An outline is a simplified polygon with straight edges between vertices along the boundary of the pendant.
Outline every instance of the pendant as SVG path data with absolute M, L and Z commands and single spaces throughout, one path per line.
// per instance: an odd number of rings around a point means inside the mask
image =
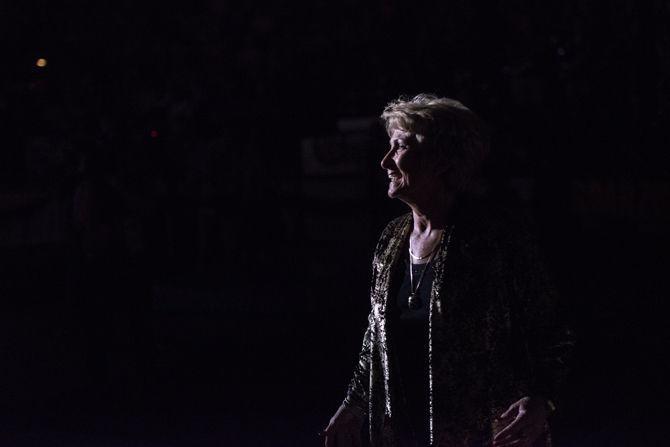
M 409 295 L 408 302 L 408 308 L 412 310 L 414 310 L 418 308 L 418 303 L 414 293 L 412 293 Z

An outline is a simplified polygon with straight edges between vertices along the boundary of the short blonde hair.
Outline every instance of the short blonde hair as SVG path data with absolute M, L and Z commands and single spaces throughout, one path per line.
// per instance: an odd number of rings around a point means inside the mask
M 411 98 L 403 96 L 387 104 L 381 116 L 388 134 L 394 129 L 400 129 L 425 136 L 427 141 L 437 151 L 439 157 L 444 157 L 452 168 L 445 181 L 451 186 L 462 192 L 475 192 L 479 186 L 477 179 L 480 168 L 489 153 L 488 141 L 481 121 L 472 111 L 456 100 L 429 94 L 419 94 Z

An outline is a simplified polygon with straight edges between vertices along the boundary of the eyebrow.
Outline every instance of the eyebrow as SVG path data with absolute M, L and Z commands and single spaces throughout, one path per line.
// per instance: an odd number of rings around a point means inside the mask
M 392 148 L 397 146 L 406 144 L 407 143 L 403 140 L 398 138 L 388 140 L 391 147 Z
M 415 140 L 414 136 L 410 134 L 405 136 L 394 138 L 390 138 L 390 143 L 392 144 L 395 142 L 399 142 L 406 143 L 412 140 Z

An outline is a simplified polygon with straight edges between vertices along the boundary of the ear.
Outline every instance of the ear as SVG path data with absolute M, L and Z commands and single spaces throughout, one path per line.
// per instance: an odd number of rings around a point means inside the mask
M 439 153 L 436 158 L 434 166 L 435 166 L 435 171 L 440 175 L 445 174 L 452 170 L 453 165 L 453 161 L 444 155 Z
M 426 158 L 427 168 L 439 176 L 440 176 L 448 172 L 451 168 L 452 163 L 445 154 L 434 146 L 434 142 L 430 140 L 426 140 L 423 144 L 425 145 L 423 149 L 427 151 L 430 155 Z

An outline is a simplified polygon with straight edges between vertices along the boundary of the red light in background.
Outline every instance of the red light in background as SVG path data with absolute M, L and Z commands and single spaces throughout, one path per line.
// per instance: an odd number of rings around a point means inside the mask
M 159 135 L 158 131 L 154 129 L 153 128 L 150 132 L 151 139 L 152 138 L 157 138 Z

